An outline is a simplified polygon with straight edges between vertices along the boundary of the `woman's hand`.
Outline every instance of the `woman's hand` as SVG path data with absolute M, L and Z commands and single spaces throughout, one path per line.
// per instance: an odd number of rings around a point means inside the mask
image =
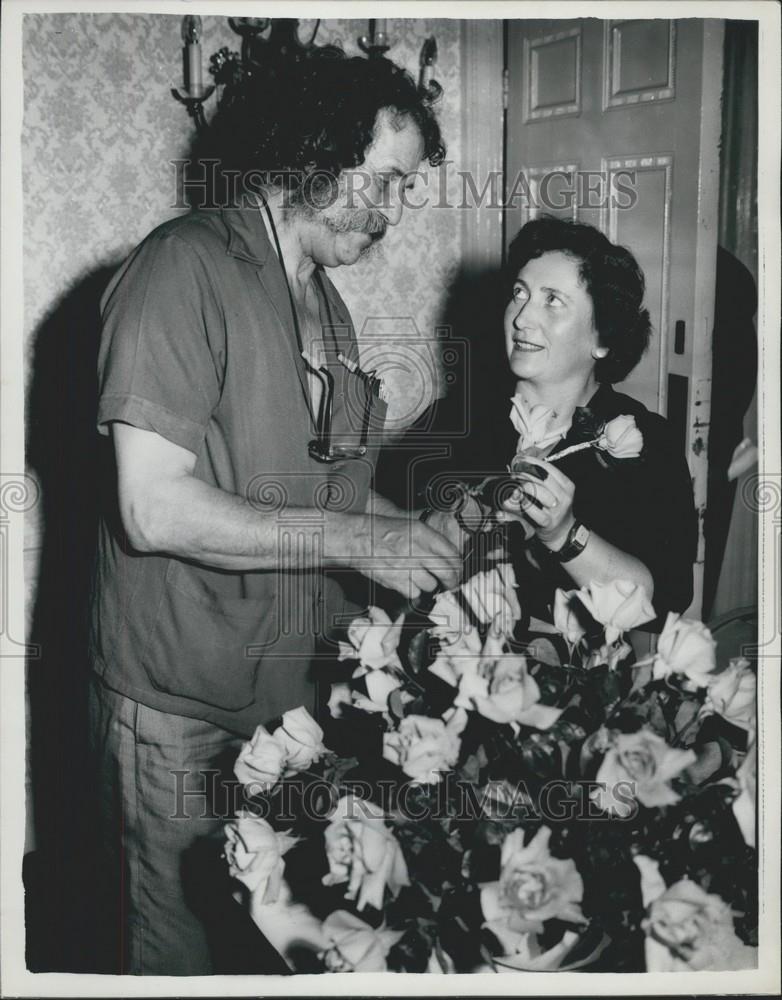
M 537 475 L 531 471 L 517 474 L 518 488 L 503 505 L 502 510 L 508 515 L 518 518 L 531 527 L 535 534 L 546 547 L 555 552 L 562 547 L 575 520 L 572 510 L 575 490 L 575 484 L 553 464 L 537 458 L 528 458 L 524 460 L 541 471 Z

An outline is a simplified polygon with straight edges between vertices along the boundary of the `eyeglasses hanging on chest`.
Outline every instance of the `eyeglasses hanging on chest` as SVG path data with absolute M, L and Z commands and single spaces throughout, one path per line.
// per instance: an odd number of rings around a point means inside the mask
M 374 370 L 365 373 L 355 361 L 345 355 L 339 343 L 328 297 L 323 286 L 320 272 L 316 270 L 314 279 L 327 315 L 327 322 L 322 321 L 323 341 L 309 349 L 304 348 L 301 326 L 296 302 L 286 270 L 278 233 L 269 205 L 265 201 L 258 206 L 262 218 L 267 218 L 269 232 L 272 236 L 288 294 L 294 330 L 299 352 L 310 372 L 320 383 L 321 393 L 315 417 L 316 438 L 310 441 L 308 448 L 310 456 L 319 462 L 330 463 L 346 459 L 361 458 L 367 454 L 370 428 L 379 433 L 382 429 L 383 411 L 379 404 L 385 405 L 386 399 L 383 381 Z M 340 440 L 334 440 L 335 396 L 340 395 L 340 416 L 344 418 L 344 427 L 340 429 Z M 352 386 L 360 386 L 363 394 L 351 391 Z M 360 405 L 355 407 L 355 396 L 361 399 Z M 378 412 L 373 428 L 373 411 Z M 359 409 L 361 413 L 360 421 L 355 418 Z M 328 329 L 331 343 L 325 338 Z M 320 355 L 316 360 L 315 351 Z
M 316 438 L 309 443 L 309 454 L 315 460 L 326 463 L 362 457 L 367 454 L 367 445 L 374 410 L 380 402 L 385 402 L 385 392 L 383 382 L 374 370 L 367 372 L 338 349 L 333 355 L 335 363 L 320 363 L 308 351 L 302 351 L 302 356 L 310 370 L 321 383 L 322 391 L 316 419 Z M 338 380 L 343 384 L 342 403 L 347 424 L 340 434 L 341 440 L 334 440 L 333 426 L 335 401 Z M 356 397 L 363 397 L 363 402 L 356 406 Z M 351 392 L 350 388 L 360 388 L 361 392 Z

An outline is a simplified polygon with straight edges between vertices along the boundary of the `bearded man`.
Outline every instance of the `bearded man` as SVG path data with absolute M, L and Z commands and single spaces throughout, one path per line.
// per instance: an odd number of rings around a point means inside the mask
M 312 660 L 317 636 L 346 609 L 338 574 L 352 570 L 407 597 L 457 582 L 461 556 L 441 532 L 403 515 L 371 492 L 371 480 L 384 404 L 375 379 L 358 367 L 350 315 L 323 268 L 354 264 L 401 218 L 405 195 L 422 160 L 437 164 L 445 155 L 434 114 L 408 74 L 385 59 L 349 59 L 332 48 L 280 72 L 274 90 L 251 78 L 219 114 L 211 136 L 223 145 L 222 166 L 239 194 L 232 205 L 190 212 L 155 229 L 125 261 L 104 295 L 98 427 L 113 440 L 119 517 L 105 516 L 101 526 L 92 615 L 92 732 L 100 773 L 108 883 L 119 890 L 118 909 L 105 917 L 117 926 L 119 972 L 178 975 L 212 973 L 209 942 L 184 874 L 193 845 L 221 829 L 221 816 L 207 802 L 210 776 L 257 727 L 300 705 L 315 712 Z

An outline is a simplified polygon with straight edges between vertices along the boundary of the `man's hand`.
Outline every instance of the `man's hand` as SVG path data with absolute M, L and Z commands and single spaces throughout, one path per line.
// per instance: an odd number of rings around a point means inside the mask
M 433 511 L 425 518 L 425 524 L 445 537 L 459 552 L 463 552 L 468 537 L 454 514 L 443 511 Z
M 196 456 L 156 434 L 121 423 L 112 424 L 117 455 L 120 510 L 130 545 L 142 553 L 162 553 L 220 569 L 243 572 L 270 569 L 289 571 L 347 565 L 410 599 L 439 586 L 449 589 L 458 583 L 462 568 L 460 552 L 446 537 L 427 525 L 401 516 L 335 513 L 300 508 L 302 521 L 299 543 L 293 552 L 280 545 L 279 514 L 259 512 L 243 497 L 228 493 L 193 477 Z
M 342 521 L 337 531 L 327 529 L 326 559 L 330 564 L 347 565 L 383 586 L 395 590 L 407 598 L 416 599 L 423 590 L 428 592 L 440 587 L 450 589 L 458 584 L 463 569 L 460 550 L 440 532 L 427 524 L 401 517 L 348 515 L 348 521 Z
M 485 530 L 492 525 L 489 508 L 485 509 L 477 499 L 471 496 L 467 496 L 463 505 L 459 510 L 459 516 L 452 512 L 432 510 L 425 519 L 426 523 L 448 539 L 462 553 L 472 533 Z

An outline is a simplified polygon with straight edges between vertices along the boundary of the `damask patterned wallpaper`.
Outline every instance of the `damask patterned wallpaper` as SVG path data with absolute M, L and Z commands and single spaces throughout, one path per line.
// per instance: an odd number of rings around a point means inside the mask
M 28 384 L 33 383 L 27 417 L 34 430 L 41 393 L 39 372 L 47 357 L 72 360 L 84 346 L 78 310 L 71 307 L 97 291 L 131 248 L 154 226 L 176 214 L 173 160 L 185 156 L 192 133 L 186 110 L 170 96 L 170 87 L 181 85 L 181 17 L 143 14 L 29 14 L 24 20 L 24 116 L 22 142 L 24 205 L 25 336 Z M 460 254 L 460 217 L 455 209 L 430 207 L 406 212 L 401 224 L 389 233 L 375 258 L 331 273 L 353 313 L 364 357 L 372 366 L 386 367 L 392 395 L 391 420 L 408 424 L 439 391 L 436 358 L 431 343 Z M 451 162 L 460 160 L 460 28 L 457 20 L 389 19 L 390 57 L 417 75 L 421 43 L 430 34 L 436 35 L 439 53 L 437 77 L 445 88 L 439 112 Z M 349 54 L 359 54 L 356 39 L 367 30 L 366 20 L 321 21 L 317 43 L 340 41 Z M 238 50 L 240 41 L 223 17 L 203 17 L 204 75 L 210 55 L 223 45 Z M 27 519 L 28 585 L 32 589 L 42 531 L 40 510 Z M 415 200 L 441 200 L 442 173 L 430 170 L 429 187 L 416 189 Z M 301 21 L 301 38 L 309 37 L 315 21 Z M 445 182 L 450 193 L 457 179 L 452 171 Z

